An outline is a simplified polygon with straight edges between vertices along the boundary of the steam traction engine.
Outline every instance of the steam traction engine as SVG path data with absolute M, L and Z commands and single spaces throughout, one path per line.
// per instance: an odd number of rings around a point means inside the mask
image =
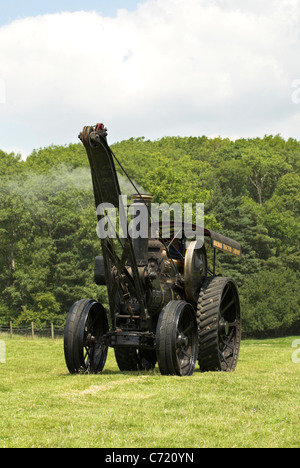
M 70 373 L 101 373 L 105 365 L 109 346 L 113 348 L 118 366 L 121 371 L 128 371 L 153 369 L 157 362 L 162 375 L 189 376 L 193 374 L 197 360 L 201 371 L 232 371 L 236 368 L 241 340 L 241 317 L 238 290 L 233 278 L 215 276 L 215 265 L 212 272 L 208 267 L 205 246 L 199 247 L 197 241 L 187 242 L 176 237 L 177 227 L 174 222 L 169 237 L 165 239 L 162 225 L 158 226 L 159 238 L 133 238 L 128 233 L 123 237 L 101 239 L 102 256 L 95 259 L 95 281 L 97 285 L 107 285 L 110 313 L 110 326 L 105 308 L 97 300 L 83 299 L 75 303 L 68 314 L 64 336 L 64 348 L 66 363 Z M 121 193 L 114 161 L 120 164 L 107 143 L 107 131 L 101 123 L 93 127 L 85 127 L 79 137 L 85 147 L 90 164 L 96 207 L 104 203 L 118 208 L 120 220 L 127 217 L 119 203 Z M 241 247 L 237 242 L 204 228 L 204 234 L 214 249 L 214 265 L 216 249 L 238 256 L 241 256 Z M 138 194 L 133 201 L 136 212 L 145 204 L 150 213 L 151 196 Z M 102 219 L 102 215 L 98 213 L 98 220 Z

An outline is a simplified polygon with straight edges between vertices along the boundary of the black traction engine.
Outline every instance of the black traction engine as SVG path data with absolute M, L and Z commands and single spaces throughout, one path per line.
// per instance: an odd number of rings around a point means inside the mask
M 107 286 L 110 318 L 102 304 L 92 299 L 83 299 L 74 304 L 68 314 L 64 336 L 64 348 L 66 364 L 70 373 L 101 373 L 105 365 L 109 346 L 113 348 L 120 371 L 152 370 L 157 364 L 162 375 L 191 376 L 198 360 L 201 371 L 232 371 L 236 369 L 241 339 L 241 316 L 238 290 L 234 279 L 215 275 L 215 259 L 216 249 L 237 256 L 241 256 L 241 246 L 237 242 L 204 228 L 204 236 L 214 250 L 214 266 L 209 270 L 205 245 L 195 240 L 187 240 L 183 227 L 174 221 L 166 235 L 163 223 L 158 223 L 155 237 L 151 236 L 150 227 L 148 237 L 134 236 L 125 229 L 125 235 L 101 238 L 102 256 L 95 258 L 95 281 L 98 286 Z M 112 206 L 117 208 L 119 221 L 128 228 L 127 212 L 120 202 L 121 193 L 115 163 L 121 165 L 107 143 L 107 131 L 102 124 L 85 127 L 79 137 L 85 147 L 91 168 L 92 180 L 99 223 L 106 213 L 98 211 L 99 206 Z M 142 194 L 136 190 L 131 210 L 134 216 L 147 206 L 150 226 L 151 196 Z M 178 238 L 178 232 L 183 232 L 182 236 Z

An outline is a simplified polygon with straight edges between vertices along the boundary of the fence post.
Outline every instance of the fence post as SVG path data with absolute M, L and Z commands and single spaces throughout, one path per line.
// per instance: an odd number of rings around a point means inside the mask
M 10 337 L 12 340 L 13 330 L 12 325 L 12 321 L 10 321 Z
M 34 322 L 31 322 L 31 328 L 32 334 L 32 338 L 34 338 Z
M 53 341 L 54 339 L 54 327 L 52 322 L 51 324 L 51 337 Z

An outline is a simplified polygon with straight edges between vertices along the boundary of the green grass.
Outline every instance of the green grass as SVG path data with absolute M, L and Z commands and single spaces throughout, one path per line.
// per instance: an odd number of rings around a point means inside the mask
M 262 341 L 243 341 L 238 367 L 235 373 L 212 373 L 202 374 L 197 370 L 191 378 L 162 377 L 157 369 L 148 373 L 119 372 L 111 349 L 103 374 L 70 376 L 67 372 L 64 361 L 62 340 L 35 339 L 15 337 L 11 340 L 7 335 L 1 335 L 6 345 L 6 364 L 0 364 L 0 448 L 39 447 L 93 447 L 134 448 L 139 447 L 160 448 L 231 447 L 300 447 L 300 364 L 292 363 L 293 337 Z

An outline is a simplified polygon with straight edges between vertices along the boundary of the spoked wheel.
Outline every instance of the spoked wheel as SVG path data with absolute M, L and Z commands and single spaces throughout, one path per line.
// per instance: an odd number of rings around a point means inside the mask
M 200 292 L 197 311 L 198 328 L 199 338 L 199 349 L 198 360 L 201 371 L 234 371 L 237 364 L 240 346 L 241 336 L 241 321 L 240 304 L 237 286 L 232 279 L 223 277 L 212 277 L 207 280 Z
M 157 340 L 157 358 L 160 371 L 162 375 L 168 375 L 189 376 L 193 374 L 197 358 L 198 346 L 197 324 L 196 317 L 193 307 L 184 301 L 171 301 L 161 312 L 158 320 L 156 336 Z
M 101 373 L 104 367 L 107 358 L 108 346 L 104 345 L 102 341 L 103 335 L 108 332 L 108 322 L 105 310 L 101 304 L 91 300 L 81 300 L 73 305 L 68 315 L 64 335 L 64 350 L 66 363 L 69 371 L 73 374 L 87 372 L 93 374 Z
M 131 348 L 115 348 L 115 355 L 118 366 L 121 371 L 128 371 L 149 370 L 154 369 L 157 361 L 156 352 L 151 350 L 147 350 Z

